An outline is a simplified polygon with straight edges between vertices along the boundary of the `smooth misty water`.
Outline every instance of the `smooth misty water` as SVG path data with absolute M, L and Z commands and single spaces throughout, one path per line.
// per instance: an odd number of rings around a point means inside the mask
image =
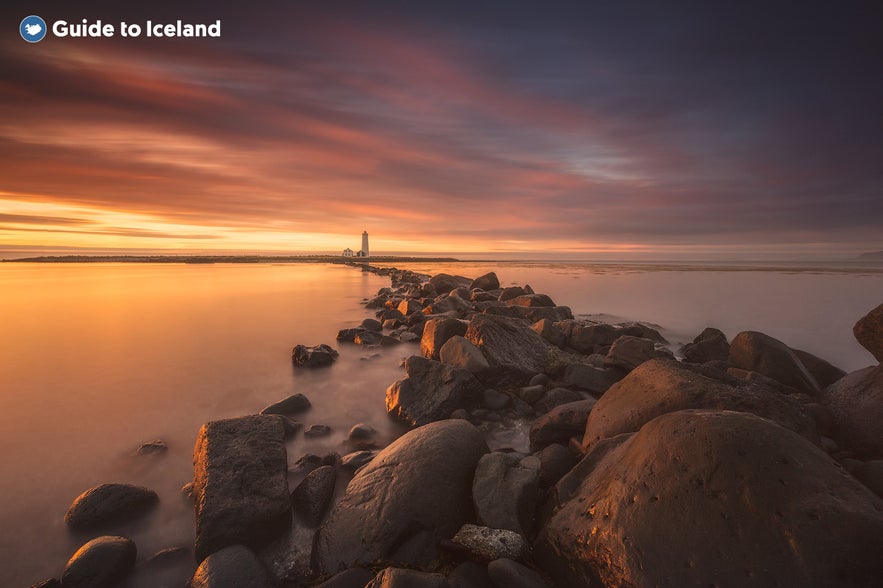
M 0 586 L 21 586 L 60 573 L 67 559 L 89 536 L 68 533 L 62 518 L 72 499 L 86 488 L 105 482 L 128 482 L 150 486 L 160 494 L 160 508 L 133 524 L 112 530 L 136 540 L 140 562 L 161 548 L 193 545 L 192 505 L 181 497 L 180 487 L 192 477 L 191 454 L 197 430 L 207 420 L 252 413 L 295 392 L 305 392 L 315 407 L 299 420 L 330 425 L 335 430 L 330 438 L 306 442 L 299 436 L 288 444 L 290 462 L 305 452 L 346 451 L 345 433 L 355 422 L 368 422 L 389 440 L 405 430 L 385 418 L 383 390 L 401 374 L 400 359 L 416 351 L 415 345 L 379 350 L 343 346 L 340 359 L 331 369 L 312 372 L 292 369 L 288 355 L 293 344 L 333 343 L 337 329 L 357 325 L 368 313 L 359 302 L 389 283 L 386 279 L 341 266 L 303 264 L 269 265 L 1 264 L 0 269 L 0 426 L 2 507 L 0 511 Z M 730 337 L 740 330 L 758 329 L 853 371 L 874 361 L 851 337 L 854 321 L 882 301 L 883 275 L 879 270 L 774 270 L 730 271 L 720 268 L 520 263 L 461 263 L 457 264 L 410 264 L 411 269 L 476 276 L 493 268 L 504 284 L 527 283 L 580 314 L 612 320 L 642 320 L 658 324 L 673 343 L 688 341 L 706 325 L 721 328 Z M 135 578 L 129 586 L 178 586 L 193 567 L 189 560 L 162 573 Z M 137 445 L 156 438 L 165 440 L 170 450 L 163 456 L 135 456 Z

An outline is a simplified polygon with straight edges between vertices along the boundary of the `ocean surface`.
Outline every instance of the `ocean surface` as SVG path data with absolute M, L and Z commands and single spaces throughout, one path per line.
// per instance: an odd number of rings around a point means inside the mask
M 177 265 L 0 263 L 0 488 L 0 586 L 25 586 L 50 576 L 59 577 L 69 556 L 91 536 L 67 531 L 62 518 L 71 502 L 80 492 L 105 481 L 146 485 L 160 494 L 159 508 L 135 522 L 112 530 L 137 542 L 140 563 L 162 548 L 193 545 L 193 505 L 179 491 L 192 477 L 192 448 L 200 425 L 205 421 L 252 413 L 297 391 L 308 395 L 314 408 L 299 418 L 306 425 L 320 423 L 332 426 L 332 436 L 307 441 L 300 434 L 287 445 L 291 464 L 304 453 L 347 452 L 346 433 L 354 423 L 369 423 L 388 441 L 406 430 L 384 415 L 384 390 L 402 374 L 401 359 L 420 350 L 414 344 L 380 350 L 336 345 L 336 330 L 356 325 L 371 313 L 360 304 L 388 284 L 388 279 L 345 266 L 322 264 L 185 264 Z M 467 262 L 446 264 L 412 263 L 398 266 L 428 273 L 446 272 L 474 277 L 493 269 L 504 285 L 527 283 L 583 317 L 612 322 L 640 320 L 658 326 L 676 349 L 709 325 L 722 329 L 730 338 L 741 330 L 759 330 L 851 371 L 876 362 L 851 336 L 854 322 L 883 300 L 883 269 L 874 266 L 664 265 L 515 262 Z M 308 372 L 291 368 L 290 347 L 325 342 L 341 349 L 341 359 L 329 369 Z M 127 587 L 179 587 L 194 568 L 190 555 L 177 563 L 134 576 Z M 139 444 L 161 438 L 170 448 L 164 455 L 136 455 Z

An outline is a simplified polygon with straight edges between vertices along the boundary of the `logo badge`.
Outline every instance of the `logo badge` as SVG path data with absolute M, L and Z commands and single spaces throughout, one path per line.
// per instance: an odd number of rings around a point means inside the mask
M 32 15 L 22 19 L 20 26 L 20 33 L 22 38 L 27 42 L 34 43 L 41 41 L 46 35 L 47 29 L 45 21 L 40 16 Z

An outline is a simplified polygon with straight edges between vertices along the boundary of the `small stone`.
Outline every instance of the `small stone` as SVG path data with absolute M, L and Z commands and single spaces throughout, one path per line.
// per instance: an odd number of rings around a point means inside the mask
M 181 491 L 182 495 L 187 499 L 192 500 L 194 499 L 194 486 L 193 482 L 188 482 L 182 486 Z
M 369 425 L 364 423 L 358 423 L 351 428 L 348 435 L 349 441 L 363 441 L 370 440 L 376 433 L 375 429 Z
M 530 386 L 536 386 L 538 385 L 543 386 L 548 384 L 549 380 L 548 375 L 540 373 L 533 376 L 530 380 L 528 384 Z
M 498 410 L 507 406 L 511 402 L 511 397 L 506 394 L 501 393 L 493 389 L 487 389 L 483 391 L 484 405 L 489 409 L 494 410 Z
M 322 424 L 314 424 L 307 428 L 304 432 L 304 437 L 317 437 L 329 435 L 331 433 L 331 429 L 329 426 Z
M 501 558 L 519 559 L 524 553 L 526 546 L 525 541 L 519 533 L 504 529 L 497 529 L 469 524 L 464 524 L 454 536 L 452 541 L 466 549 L 470 554 L 482 560 L 489 561 Z
M 384 336 L 380 333 L 375 331 L 364 331 L 356 336 L 354 340 L 355 343 L 361 345 L 375 345 L 380 344 Z
M 140 455 L 155 455 L 164 453 L 169 449 L 164 441 L 158 439 L 144 443 L 138 447 L 137 452 Z
M 365 318 L 360 325 L 363 330 L 378 332 L 382 331 L 382 323 L 377 320 L 369 318 Z
M 293 348 L 292 353 L 292 361 L 295 366 L 310 368 L 326 367 L 331 365 L 337 358 L 339 354 L 336 350 L 326 344 L 321 344 L 316 346 L 310 347 L 303 345 L 298 345 Z
M 279 415 L 296 414 L 301 413 L 311 408 L 311 404 L 308 398 L 301 393 L 297 393 L 285 399 L 270 405 L 260 411 L 260 414 L 275 414 Z
M 533 386 L 522 387 L 518 392 L 519 397 L 527 403 L 532 404 L 540 399 L 544 393 L 544 386 L 540 385 L 531 385 Z

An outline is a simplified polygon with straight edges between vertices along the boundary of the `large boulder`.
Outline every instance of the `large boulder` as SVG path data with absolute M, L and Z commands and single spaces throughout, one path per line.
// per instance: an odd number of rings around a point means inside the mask
M 304 345 L 297 345 L 292 350 L 292 361 L 295 366 L 309 368 L 326 367 L 331 365 L 337 358 L 339 354 L 336 350 L 326 344 L 309 347 Z
M 372 565 L 376 563 L 396 563 L 417 566 L 427 565 L 438 557 L 438 542 L 450 538 L 472 517 L 472 479 L 478 461 L 488 450 L 482 432 L 465 420 L 447 420 L 429 424 L 407 433 L 391 444 L 355 475 L 345 492 L 317 533 L 313 556 L 316 570 L 322 574 L 333 573 L 355 565 Z
M 707 327 L 689 343 L 683 346 L 681 350 L 686 361 L 693 363 L 705 363 L 711 361 L 726 361 L 729 355 L 730 345 L 722 331 L 712 327 Z
M 533 547 L 538 562 L 562 586 L 682 586 L 751 584 L 765 586 L 874 586 L 883 575 L 879 538 L 883 535 L 883 500 L 874 495 L 821 450 L 802 437 L 770 421 L 745 412 L 685 410 L 657 417 L 635 434 L 622 436 L 600 445 L 558 483 L 548 506 L 553 511 Z
M 337 471 L 335 467 L 327 465 L 319 467 L 308 474 L 292 492 L 291 501 L 294 510 L 308 526 L 319 526 L 331 502 L 337 477 Z
M 541 416 L 531 424 L 529 436 L 532 450 L 537 450 L 553 443 L 561 443 L 566 445 L 573 436 L 582 436 L 586 429 L 586 423 L 590 413 L 597 401 L 592 398 L 560 405 Z
M 270 588 L 274 586 L 267 571 L 252 551 L 241 545 L 230 545 L 210 555 L 200 564 L 189 583 L 189 588 Z
M 503 369 L 518 374 L 521 378 L 528 379 L 534 375 L 545 371 L 550 345 L 535 331 L 523 321 L 500 316 L 488 315 L 477 315 L 470 321 L 465 337 L 481 350 L 491 368 Z
M 542 320 L 548 320 L 552 322 L 558 322 L 573 318 L 572 310 L 566 306 L 521 306 L 517 305 L 509 306 L 488 305 L 483 307 L 483 313 L 522 319 L 526 320 L 532 323 Z
M 115 523 L 122 522 L 138 516 L 153 508 L 158 502 L 158 496 L 153 490 L 143 487 L 126 484 L 108 483 L 91 488 L 80 495 L 73 501 L 66 514 L 64 520 L 69 527 L 76 530 L 85 530 L 92 529 Z
M 853 372 L 831 385 L 825 390 L 823 399 L 834 419 L 838 440 L 858 455 L 866 459 L 883 459 L 883 367 L 878 365 Z
M 129 538 L 114 536 L 101 536 L 88 542 L 78 549 L 67 563 L 61 579 L 64 588 L 113 588 L 120 585 L 124 580 L 134 569 L 137 551 L 134 543 Z
M 454 410 L 467 406 L 476 405 L 481 402 L 483 387 L 467 369 L 450 366 L 419 356 L 410 356 L 405 363 L 406 377 L 395 382 L 386 390 L 386 407 L 388 413 L 414 426 L 421 426 L 428 423 L 448 418 Z
M 445 273 L 441 273 L 433 276 L 428 283 L 432 285 L 438 293 L 443 293 L 448 292 L 462 286 L 466 287 L 470 286 L 473 280 L 462 276 L 454 276 Z
M 466 334 L 467 324 L 457 319 L 447 317 L 428 319 L 423 328 L 423 334 L 421 340 L 421 352 L 424 357 L 432 359 L 439 359 L 439 354 L 442 347 L 450 338 L 456 335 L 462 336 Z
M 794 398 L 751 383 L 727 383 L 707 377 L 683 364 L 668 360 L 656 359 L 641 364 L 621 381 L 611 387 L 597 402 L 588 417 L 582 446 L 584 451 L 600 440 L 639 430 L 646 423 L 663 414 L 689 408 L 709 408 L 750 412 L 772 420 L 817 442 L 818 437 L 811 409 Z
M 618 367 L 598 368 L 588 364 L 575 363 L 565 366 L 561 379 L 561 383 L 585 390 L 596 396 L 601 396 L 613 385 L 624 378 L 628 371 Z
M 563 348 L 567 343 L 567 336 L 559 327 L 555 325 L 555 321 L 548 319 L 541 319 L 533 324 L 531 328 L 541 335 L 545 340 L 556 347 Z
M 549 296 L 542 294 L 527 294 L 506 300 L 505 303 L 508 306 L 543 307 L 552 307 L 556 306 L 555 304 Z
M 611 325 L 602 323 L 593 325 L 575 325 L 571 323 L 567 331 L 568 335 L 568 345 L 583 354 L 590 354 L 594 353 L 599 349 L 610 345 L 621 335 L 620 331 Z
M 194 451 L 194 486 L 196 518 L 196 535 L 195 552 L 197 561 L 201 561 L 210 554 L 230 545 L 240 544 L 255 548 L 259 548 L 283 532 L 290 525 L 291 509 L 287 479 L 287 459 L 284 441 L 284 429 L 280 417 L 272 415 L 254 415 L 209 422 L 200 429 Z
M 822 389 L 826 388 L 838 380 L 847 375 L 845 371 L 833 365 L 827 361 L 808 352 L 798 349 L 792 349 L 793 352 Z
M 500 283 L 497 276 L 494 272 L 490 272 L 477 278 L 470 284 L 469 289 L 472 290 L 477 288 L 486 291 L 500 289 Z
M 870 352 L 875 357 L 877 361 L 883 363 L 883 303 L 872 310 L 866 315 L 857 321 L 853 329 L 854 335 L 858 342 Z
M 539 487 L 539 467 L 535 468 L 524 467 L 517 456 L 499 452 L 493 452 L 482 457 L 476 469 L 472 489 L 473 500 L 478 521 L 485 526 L 497 529 L 506 529 L 520 534 L 526 537 L 532 531 Z
M 745 331 L 736 335 L 733 339 L 730 346 L 729 361 L 734 367 L 757 372 L 798 390 L 814 394 L 820 391 L 818 384 L 792 350 L 786 345 L 780 341 L 762 333 L 754 331 Z
M 617 338 L 612 345 L 605 359 L 605 365 L 609 367 L 618 367 L 630 371 L 646 361 L 656 358 L 673 358 L 672 353 L 667 349 L 660 346 L 654 340 L 624 335 Z
M 454 335 L 440 348 L 439 357 L 442 363 L 467 370 L 471 372 L 480 372 L 489 369 L 489 365 L 479 349 L 468 340 L 459 335 Z

